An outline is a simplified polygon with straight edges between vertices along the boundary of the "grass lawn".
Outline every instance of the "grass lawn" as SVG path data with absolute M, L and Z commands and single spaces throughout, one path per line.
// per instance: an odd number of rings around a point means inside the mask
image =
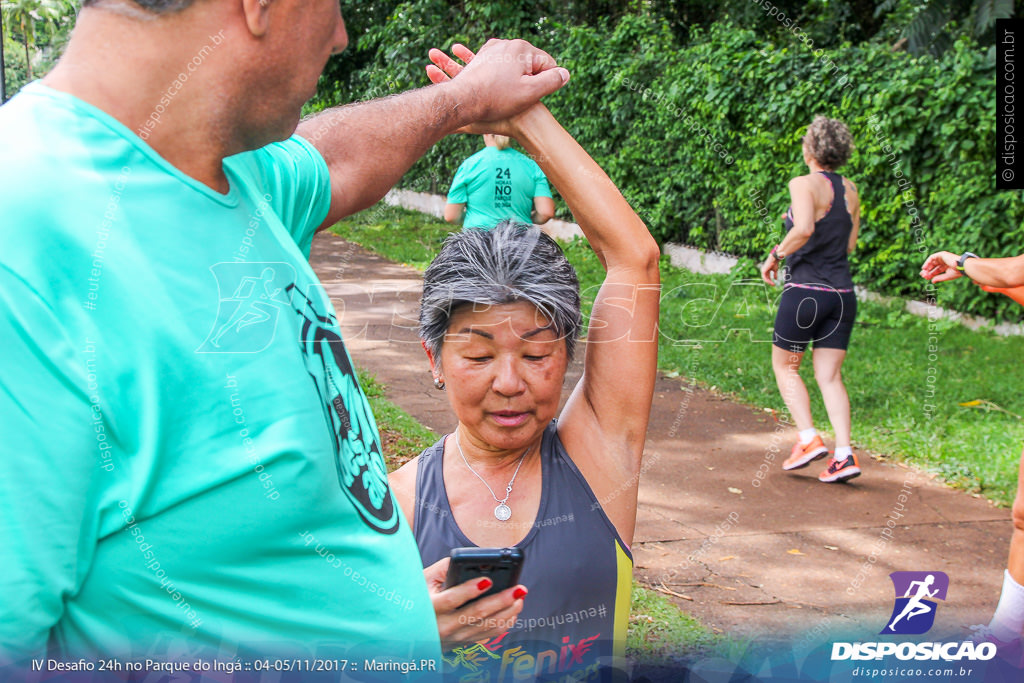
M 410 460 L 417 454 L 437 441 L 439 436 L 423 425 L 399 407 L 386 399 L 384 386 L 370 373 L 357 369 L 357 374 L 361 385 L 368 399 L 380 433 L 385 460 L 390 473 Z
M 735 646 L 734 641 L 725 636 L 717 635 L 705 627 L 695 618 L 680 609 L 666 597 L 641 585 L 634 579 L 631 597 L 632 601 L 627 638 L 627 657 L 633 660 L 648 661 L 660 661 L 668 659 L 677 659 L 702 653 L 707 654 L 720 652 Z
M 701 625 L 699 621 L 679 609 L 667 598 L 642 586 L 634 580 L 632 591 L 632 608 L 627 635 L 627 655 L 633 660 L 658 661 L 709 652 L 729 644 L 728 639 L 715 634 Z M 438 436 L 417 421 L 402 409 L 385 398 L 386 387 L 368 372 L 357 370 L 359 380 L 368 398 L 380 431 L 385 459 L 389 472 L 404 464 L 414 455 L 435 442 Z
M 879 458 L 900 460 L 937 474 L 952 485 L 981 494 L 1002 505 L 1011 503 L 1016 487 L 1017 464 L 1024 433 L 1024 403 L 1016 364 L 1024 355 L 1024 338 L 975 332 L 948 321 L 931 321 L 904 313 L 900 306 L 860 302 L 856 327 L 844 371 L 853 417 L 854 443 Z M 778 291 L 761 286 L 752 265 L 740 276 L 697 275 L 662 262 L 663 292 L 659 365 L 666 372 L 694 377 L 699 383 L 751 405 L 786 413 L 776 386 L 770 363 L 770 340 Z M 419 213 L 380 204 L 332 227 L 332 231 L 389 258 L 424 270 L 453 226 Z M 579 273 L 587 311 L 603 275 L 599 262 L 585 243 L 577 241 L 565 250 Z M 808 358 L 803 371 L 811 396 L 816 425 L 824 429 L 828 424 Z M 943 286 L 974 286 L 964 281 Z

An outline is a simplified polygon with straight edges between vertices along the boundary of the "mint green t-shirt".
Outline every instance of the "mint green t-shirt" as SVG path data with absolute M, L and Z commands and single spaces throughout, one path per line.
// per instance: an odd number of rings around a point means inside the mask
M 172 659 L 296 656 L 402 661 L 440 660 L 437 626 L 413 538 L 388 486 L 377 428 L 342 341 L 333 307 L 307 261 L 314 230 L 325 219 L 330 200 L 329 169 L 312 145 L 298 137 L 224 160 L 231 191 L 222 196 L 178 171 L 115 119 L 75 98 L 35 83 L 0 109 L 0 430 L 0 664 L 21 661 L 49 646 L 64 656 Z
M 468 228 L 477 227 L 492 228 L 503 220 L 510 219 L 530 225 L 534 197 L 552 197 L 546 178 L 540 168 L 532 159 L 511 148 L 500 150 L 496 147 L 488 146 L 466 159 L 459 167 L 452 182 L 447 199 L 448 203 L 467 204 L 463 225 Z

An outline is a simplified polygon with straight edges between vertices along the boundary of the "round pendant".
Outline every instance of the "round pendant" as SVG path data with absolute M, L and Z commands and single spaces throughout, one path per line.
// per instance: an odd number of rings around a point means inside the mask
M 497 519 L 501 521 L 507 521 L 511 516 L 511 508 L 504 503 L 500 503 L 494 510 L 494 514 Z

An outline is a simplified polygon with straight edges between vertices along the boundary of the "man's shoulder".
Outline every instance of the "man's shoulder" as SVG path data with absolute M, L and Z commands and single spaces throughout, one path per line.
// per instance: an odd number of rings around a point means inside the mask
M 258 173 L 268 167 L 279 165 L 278 155 L 274 155 L 274 146 L 282 143 L 271 143 L 270 145 L 246 151 L 227 157 L 223 160 L 224 166 L 238 173 L 246 172 L 251 173 Z
M 34 200 L 39 196 L 46 196 L 50 204 L 58 202 L 69 178 L 79 177 L 86 180 L 97 176 L 95 162 L 80 165 L 75 161 L 84 157 L 80 150 L 88 148 L 89 137 L 85 121 L 89 118 L 82 110 L 72 107 L 67 96 L 34 83 L 25 87 L 21 92 L 0 108 L 0 157 L 5 161 L 0 167 L 0 200 L 6 208 L 10 202 Z M 109 146 L 103 151 L 110 153 Z
M 326 164 L 319 152 L 312 144 L 300 136 L 294 135 L 284 140 L 271 143 L 263 147 L 243 152 L 224 159 L 224 166 L 242 178 L 253 181 L 262 186 L 268 183 L 274 184 L 284 179 L 295 179 L 301 176 L 306 176 L 316 166 L 322 172 L 326 170 Z
M 28 85 L 25 90 L 0 108 L 0 206 L 0 257 L 7 263 L 22 263 L 40 258 L 51 259 L 53 250 L 66 254 L 90 239 L 88 235 L 101 220 L 109 205 L 124 165 L 118 162 L 119 151 L 106 138 L 98 142 L 92 138 L 86 115 L 65 106 L 60 95 Z
M 5 161 L 0 167 L 0 174 L 12 177 L 19 175 L 19 164 L 32 160 L 44 147 L 44 141 L 38 133 L 41 125 L 46 126 L 42 103 L 30 93 L 20 93 L 0 108 L 0 157 Z
M 39 213 L 53 208 L 60 203 L 61 193 L 66 186 L 64 178 L 75 171 L 58 162 L 48 153 L 42 140 L 33 135 L 26 135 L 17 124 L 17 119 L 9 116 L 1 116 L 0 122 L 0 158 L 4 160 L 0 167 L 0 212 L 8 218 L 26 213 Z M 14 221 L 6 220 L 1 223 L 10 227 Z

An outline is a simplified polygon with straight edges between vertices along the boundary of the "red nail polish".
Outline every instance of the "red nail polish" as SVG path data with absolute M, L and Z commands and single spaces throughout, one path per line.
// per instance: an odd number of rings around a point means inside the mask
M 485 577 L 478 582 L 477 585 L 478 590 L 483 591 L 489 589 L 493 584 L 492 580 Z
M 528 592 L 525 588 L 517 588 L 513 593 L 513 599 L 520 599 L 526 596 Z

